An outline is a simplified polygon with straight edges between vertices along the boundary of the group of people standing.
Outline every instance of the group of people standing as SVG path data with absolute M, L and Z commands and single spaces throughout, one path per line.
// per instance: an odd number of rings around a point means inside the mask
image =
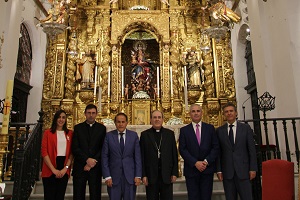
M 101 200 L 101 186 L 103 177 L 107 186 L 108 193 L 111 200 L 134 200 L 136 195 L 136 187 L 143 183 L 146 188 L 146 196 L 148 200 L 173 200 L 173 184 L 178 176 L 178 155 L 175 136 L 173 131 L 163 127 L 164 117 L 161 111 L 156 110 L 151 113 L 150 120 L 152 127 L 142 132 L 140 138 L 136 132 L 127 129 L 128 119 L 126 114 L 122 113 L 117 114 L 114 120 L 116 129 L 107 133 L 105 126 L 95 121 L 97 114 L 97 107 L 91 104 L 86 107 L 85 112 L 86 121 L 74 126 L 74 133 L 66 128 L 66 114 L 62 109 L 56 112 L 50 129 L 45 131 L 42 142 L 42 154 L 43 160 L 42 177 L 44 188 L 44 200 L 52 199 L 63 200 L 70 174 L 71 165 L 73 165 L 73 200 L 85 200 L 87 181 L 89 186 L 90 200 Z M 217 176 L 223 183 L 227 200 L 236 200 L 238 195 L 243 200 L 252 200 L 251 181 L 255 177 L 257 169 L 255 147 L 252 130 L 249 126 L 236 121 L 237 113 L 235 104 L 229 103 L 224 106 L 223 111 L 227 123 L 216 130 L 212 125 L 202 122 L 202 109 L 200 105 L 196 104 L 191 105 L 190 109 L 191 123 L 180 129 L 179 144 L 179 151 L 184 161 L 184 173 L 189 200 L 211 200 L 214 172 Z

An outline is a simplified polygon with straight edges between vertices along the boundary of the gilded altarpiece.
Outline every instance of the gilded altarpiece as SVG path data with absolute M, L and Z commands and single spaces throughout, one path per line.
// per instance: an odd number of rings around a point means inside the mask
M 77 10 L 70 13 L 70 28 L 55 38 L 49 38 L 46 61 L 42 105 L 45 115 L 45 127 L 49 127 L 54 112 L 60 108 L 66 110 L 68 117 L 68 127 L 72 128 L 76 124 L 84 120 L 84 107 L 90 103 L 95 104 L 98 108 L 97 121 L 110 122 L 118 112 L 125 112 L 129 118 L 129 124 L 150 124 L 149 118 L 150 112 L 157 109 L 164 113 L 166 123 L 174 117 L 180 118 L 185 123 L 189 122 L 188 108 L 193 103 L 201 104 L 203 108 L 203 120 L 216 126 L 222 125 L 223 121 L 221 110 L 222 105 L 229 101 L 235 102 L 235 88 L 230 41 L 230 32 L 223 38 L 216 39 L 208 37 L 202 30 L 210 27 L 213 21 L 203 4 L 204 2 L 170 0 L 168 5 L 158 0 L 138 1 L 116 1 L 102 0 L 100 1 L 77 1 Z M 78 70 L 79 63 L 90 70 L 85 73 L 89 78 L 84 80 L 82 72 Z M 89 56 L 94 65 L 83 60 L 82 54 Z

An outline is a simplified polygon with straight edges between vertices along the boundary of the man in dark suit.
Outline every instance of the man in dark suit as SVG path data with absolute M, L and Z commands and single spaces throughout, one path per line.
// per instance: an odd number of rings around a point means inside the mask
M 173 183 L 175 182 L 178 175 L 178 155 L 176 146 L 176 142 L 174 132 L 166 128 L 162 127 L 163 121 L 163 112 L 156 110 L 151 113 L 151 120 L 152 128 L 144 131 L 141 134 L 140 142 L 142 159 L 142 172 L 143 182 L 146 187 L 146 195 L 148 200 L 173 200 Z
M 131 131 L 126 128 L 128 121 L 127 115 L 123 113 L 120 113 L 115 116 L 115 124 L 117 129 L 110 132 L 106 135 L 102 151 L 102 172 L 105 179 L 110 200 L 134 200 L 136 195 L 136 186 L 140 185 L 142 174 L 142 168 L 140 148 L 139 142 L 139 138 L 136 132 Z
M 213 179 L 214 173 L 216 169 L 216 160 L 219 154 L 219 146 L 217 137 L 213 125 L 208 124 L 201 121 L 202 117 L 202 110 L 201 106 L 197 104 L 193 104 L 190 108 L 190 116 L 193 122 L 180 129 L 179 144 L 179 150 L 181 155 L 184 160 L 184 174 L 186 181 L 186 185 L 188 193 L 188 199 L 191 200 L 201 199 L 202 200 L 209 200 L 211 199 L 213 184 Z
M 237 122 L 236 119 L 237 115 L 237 111 L 235 105 L 231 103 L 227 103 L 227 104 L 223 106 L 223 113 L 227 121 L 225 124 L 217 129 L 217 135 L 219 140 L 221 153 L 217 163 L 217 175 L 219 180 L 223 181 L 223 183 L 225 194 L 227 200 L 237 200 L 238 193 L 242 200 L 252 200 L 252 191 L 250 179 L 251 180 L 255 178 L 257 169 L 257 165 L 255 145 L 253 132 L 249 125 Z
M 95 119 L 97 115 L 97 108 L 94 104 L 90 104 L 86 106 L 85 113 L 86 121 L 82 123 L 78 124 L 74 127 L 74 132 L 72 144 L 72 152 L 74 156 L 73 174 L 73 200 L 84 200 L 86 192 L 86 186 L 87 180 L 89 185 L 90 200 L 97 200 L 101 199 L 101 185 L 102 181 L 101 164 L 101 153 L 102 147 L 106 133 L 106 127 L 101 124 L 96 122 Z

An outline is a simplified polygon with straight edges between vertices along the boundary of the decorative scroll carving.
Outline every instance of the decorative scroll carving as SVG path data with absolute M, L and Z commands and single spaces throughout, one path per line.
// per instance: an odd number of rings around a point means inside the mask
M 223 47 L 224 49 L 223 60 L 224 74 L 225 90 L 225 94 L 228 99 L 232 99 L 235 98 L 235 82 L 233 74 L 234 72 L 233 66 L 231 65 L 232 57 L 232 50 L 230 44 L 230 38 L 229 40 L 230 35 L 228 33 L 227 36 L 225 39 Z
M 219 103 L 217 99 L 208 99 L 207 102 L 207 115 L 206 119 L 208 122 L 216 127 L 220 126 L 219 125 L 219 119 L 220 107 Z
M 44 76 L 43 93 L 43 99 L 48 100 L 49 100 L 52 98 L 53 94 L 53 82 L 54 82 L 53 78 L 55 75 L 55 64 L 56 60 L 55 53 L 56 52 L 55 45 L 56 40 L 50 40 L 49 43 L 46 53 L 47 61 L 46 59 L 46 64 L 44 72 Z M 47 114 L 44 115 L 44 116 L 45 117 Z
M 86 10 L 87 20 L 87 32 L 88 38 L 91 38 L 94 32 L 95 28 L 94 29 L 94 24 L 96 12 L 95 10 Z
M 176 11 L 172 12 L 170 20 L 171 20 L 171 24 L 175 26 L 171 29 L 171 45 L 172 43 L 170 50 L 170 61 L 172 68 L 172 74 L 173 88 L 175 88 L 173 95 L 174 95 L 174 99 L 178 99 L 179 97 L 179 92 L 183 91 L 182 90 L 180 86 L 179 81 L 180 79 L 177 77 L 182 77 L 181 70 L 180 62 L 179 43 L 179 31 L 177 27 L 175 25 L 177 24 L 178 26 L 178 19 L 179 11 Z
M 202 52 L 203 66 L 204 73 L 205 79 L 204 83 L 205 91 L 205 97 L 207 98 L 211 98 L 215 97 L 214 77 L 213 58 L 212 53 L 210 39 L 209 41 L 207 37 L 206 39 L 203 40 L 202 46 L 207 46 L 211 48 L 206 52 Z
M 69 53 L 67 57 L 68 59 L 67 64 L 66 75 L 65 90 L 65 98 L 68 99 L 73 99 L 75 94 L 75 86 L 74 88 L 75 79 L 74 75 L 76 70 L 75 62 L 76 58 L 77 55 L 76 55 Z M 70 42 L 68 46 L 69 51 L 76 52 L 76 47 L 77 39 L 73 36 L 75 30 L 73 30 L 73 32 L 69 37 Z

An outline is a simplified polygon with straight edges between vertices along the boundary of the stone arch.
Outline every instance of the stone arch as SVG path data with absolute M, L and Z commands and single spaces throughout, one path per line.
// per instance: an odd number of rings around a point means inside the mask
M 249 26 L 247 24 L 243 24 L 240 28 L 238 34 L 238 41 L 239 41 L 244 44 L 246 43 L 246 40 L 247 36 L 251 33 L 247 30 L 249 30 Z

